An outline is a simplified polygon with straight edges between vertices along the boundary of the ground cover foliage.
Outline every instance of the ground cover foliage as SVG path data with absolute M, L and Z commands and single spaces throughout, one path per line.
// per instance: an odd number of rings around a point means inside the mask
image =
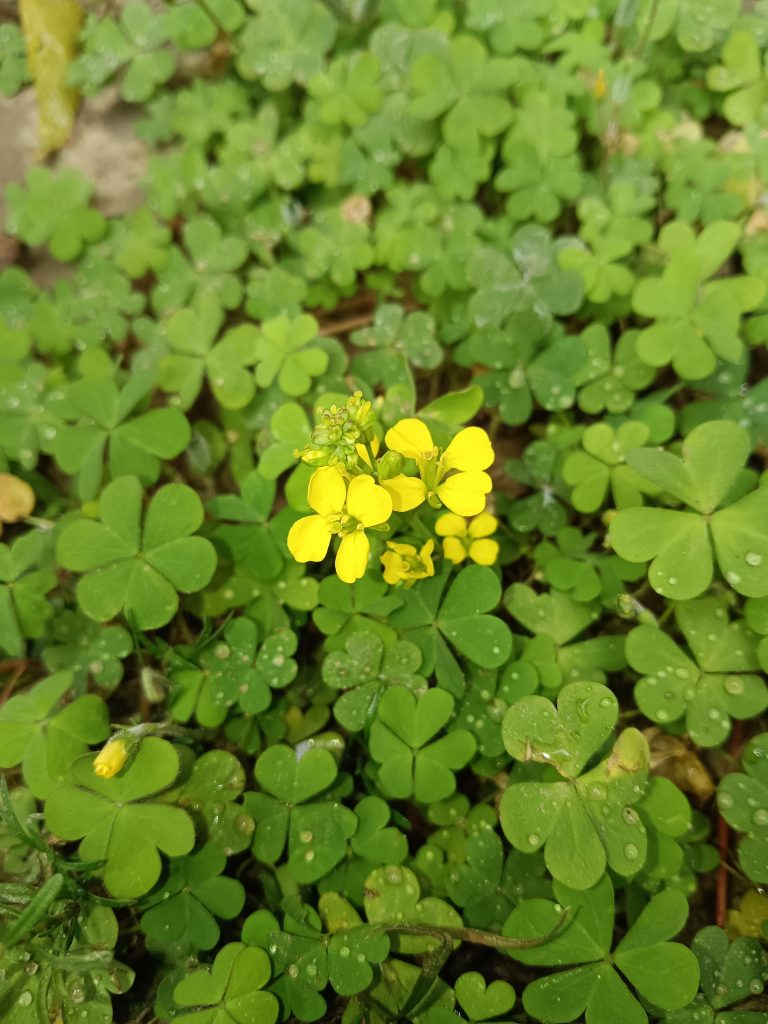
M 724 0 L 187 0 L 90 12 L 66 74 L 81 95 L 114 89 L 140 112 L 136 130 L 151 148 L 143 206 L 121 217 L 103 217 L 79 172 L 40 165 L 7 191 L 7 232 L 19 241 L 19 264 L 0 272 L 0 768 L 0 1016 L 5 1024 L 192 1024 L 537 1022 L 735 1024 L 767 1022 L 768 827 L 768 523 L 766 342 L 768 338 L 768 4 Z M 15 24 L 0 26 L 0 91 L 11 96 L 36 72 Z M 24 267 L 40 246 L 65 268 L 54 286 L 40 287 Z

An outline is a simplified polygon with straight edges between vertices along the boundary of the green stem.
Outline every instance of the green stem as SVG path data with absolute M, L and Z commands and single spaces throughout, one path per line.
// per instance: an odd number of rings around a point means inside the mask
M 371 469 L 376 476 L 376 468 L 377 464 L 375 455 L 372 448 L 370 441 L 366 439 L 364 442 L 364 444 L 370 461 Z
M 409 525 L 413 527 L 415 533 L 417 533 L 422 536 L 425 540 L 433 540 L 434 536 L 421 519 L 418 512 L 413 511 L 410 515 Z
M 570 908 L 565 907 L 553 929 L 544 935 L 528 939 L 518 939 L 469 927 L 448 927 L 413 924 L 380 924 L 377 929 L 402 934 L 430 936 L 439 940 L 456 940 L 492 948 L 501 951 L 534 948 L 548 943 L 562 928 L 570 915 Z

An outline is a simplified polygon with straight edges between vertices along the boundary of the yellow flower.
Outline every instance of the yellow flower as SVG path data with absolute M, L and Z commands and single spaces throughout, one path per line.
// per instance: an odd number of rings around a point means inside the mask
M 384 483 L 392 498 L 394 511 L 409 511 L 426 499 L 434 508 L 443 505 L 459 515 L 474 516 L 485 508 L 485 496 L 492 488 L 491 476 L 484 472 L 494 461 L 494 452 L 486 432 L 479 427 L 468 427 L 459 432 L 444 451 L 435 446 L 428 428 L 417 418 L 402 419 L 386 433 L 387 447 L 416 462 L 419 469 L 419 479 L 400 475 Z
M 125 742 L 122 738 L 118 737 L 108 741 L 95 758 L 93 765 L 94 774 L 102 778 L 110 778 L 117 774 L 124 766 L 128 758 L 129 751 Z
M 310 480 L 307 497 L 311 507 L 317 514 L 302 518 L 292 525 L 287 538 L 288 548 L 298 562 L 321 561 L 327 553 L 332 535 L 339 535 L 342 539 L 336 556 L 335 565 L 337 574 L 343 582 L 351 583 L 364 576 L 371 547 L 364 529 L 385 524 L 392 512 L 392 501 L 386 491 L 375 483 L 372 477 L 365 475 L 355 477 L 348 483 L 336 467 L 323 467 L 315 472 Z
M 487 539 L 497 530 L 498 520 L 488 513 L 483 512 L 468 523 L 463 517 L 448 512 L 438 519 L 435 527 L 437 534 L 443 538 L 443 554 L 455 564 L 459 564 L 468 557 L 478 564 L 489 566 L 496 562 L 499 552 L 499 545 L 495 540 Z
M 592 89 L 593 95 L 596 100 L 601 100 L 605 98 L 607 91 L 607 80 L 604 68 L 600 68 L 596 74 Z
M 412 545 L 391 541 L 387 542 L 387 551 L 380 557 L 384 568 L 384 580 L 389 584 L 393 584 L 403 581 L 407 587 L 412 585 L 416 580 L 423 579 L 434 575 L 434 567 L 432 559 L 432 554 L 434 547 L 434 540 L 428 539 L 419 551 Z

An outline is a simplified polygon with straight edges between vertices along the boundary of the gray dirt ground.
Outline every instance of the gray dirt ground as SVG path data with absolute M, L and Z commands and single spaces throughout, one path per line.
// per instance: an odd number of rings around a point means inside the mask
M 135 136 L 133 130 L 135 115 L 132 109 L 118 100 L 115 94 L 106 89 L 96 100 L 85 102 L 80 111 L 72 137 L 63 150 L 48 161 L 53 165 L 78 168 L 95 186 L 94 203 L 107 215 L 118 215 L 137 206 L 141 200 L 140 182 L 145 172 L 147 155 L 146 148 Z M 23 179 L 26 169 L 35 162 L 37 128 L 34 90 L 29 87 L 11 99 L 0 98 L 0 226 L 5 222 L 5 185 Z M 48 283 L 62 274 L 62 266 L 42 255 L 35 259 L 29 269 L 40 284 Z M 0 230 L 0 268 L 13 263 L 17 255 L 17 244 Z

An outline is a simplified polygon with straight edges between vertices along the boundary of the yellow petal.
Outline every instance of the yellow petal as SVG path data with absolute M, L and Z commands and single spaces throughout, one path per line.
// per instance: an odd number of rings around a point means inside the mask
M 320 561 L 326 556 L 331 536 L 325 520 L 320 514 L 303 518 L 294 523 L 289 532 L 287 539 L 287 545 L 292 556 L 297 562 Z
M 364 575 L 367 567 L 368 558 L 370 551 L 370 544 L 363 530 L 357 530 L 343 537 L 336 556 L 335 565 L 337 575 L 344 583 L 353 583 Z
M 124 740 L 120 738 L 116 738 L 107 742 L 105 746 L 100 750 L 93 762 L 93 770 L 96 775 L 102 778 L 111 778 L 123 768 L 128 758 L 128 749 Z
M 31 514 L 34 508 L 36 500 L 35 494 L 31 486 L 23 480 L 11 474 L 0 473 L 0 522 L 13 523 Z
M 393 551 L 387 551 L 381 557 L 381 562 L 383 566 L 383 575 L 384 581 L 388 584 L 393 585 L 399 582 L 403 577 L 401 570 L 402 563 L 399 555 Z
M 437 488 L 437 495 L 444 505 L 457 514 L 467 517 L 476 515 L 483 511 L 485 504 L 485 495 L 491 490 L 492 484 L 490 476 L 483 472 L 461 472 L 451 476 Z
M 458 538 L 450 536 L 443 539 L 443 553 L 445 557 L 455 564 L 460 564 L 467 556 L 466 548 Z
M 396 553 L 399 555 L 415 557 L 418 555 L 416 549 L 413 545 L 392 541 L 387 541 L 387 548 L 391 551 Z
M 419 557 L 424 567 L 425 576 L 434 576 L 434 566 L 432 558 L 432 554 L 434 549 L 434 541 L 430 538 L 422 547 L 419 553 Z
M 479 565 L 489 566 L 495 564 L 499 553 L 499 545 L 496 541 L 489 539 L 477 539 L 471 545 L 469 551 L 470 558 Z
M 444 471 L 455 469 L 463 471 L 477 471 L 487 469 L 494 462 L 494 453 L 489 437 L 483 429 L 476 427 L 469 427 L 460 431 L 449 444 L 442 457 L 442 467 Z
M 374 526 L 384 523 L 390 518 L 392 511 L 392 500 L 388 492 L 382 487 L 376 484 L 371 476 L 358 476 L 353 479 L 349 486 L 347 497 L 347 510 L 350 515 L 366 526 Z
M 322 467 L 315 472 L 310 479 L 307 496 L 308 502 L 311 508 L 322 516 L 328 516 L 342 511 L 345 502 L 346 490 L 344 479 L 339 470 L 334 467 Z
M 372 468 L 371 461 L 366 447 L 363 443 L 359 443 L 354 446 L 358 455 L 365 464 Z M 375 435 L 370 443 L 374 456 L 378 455 L 380 444 L 379 440 Z
M 439 517 L 435 525 L 435 530 L 438 536 L 447 537 L 464 537 L 467 533 L 467 523 L 463 517 L 452 513 L 446 513 Z
M 426 452 L 430 451 L 434 446 L 430 432 L 424 423 L 414 418 L 407 418 L 399 421 L 394 427 L 389 429 L 385 437 L 385 442 L 388 448 L 397 452 L 407 458 L 419 459 Z
M 477 539 L 491 536 L 498 529 L 498 519 L 489 513 L 483 512 L 474 518 L 469 525 L 468 533 L 471 538 Z
M 391 497 L 393 511 L 404 512 L 410 511 L 422 504 L 426 497 L 426 486 L 419 477 L 411 477 L 401 474 L 389 480 L 382 481 L 381 485 Z

